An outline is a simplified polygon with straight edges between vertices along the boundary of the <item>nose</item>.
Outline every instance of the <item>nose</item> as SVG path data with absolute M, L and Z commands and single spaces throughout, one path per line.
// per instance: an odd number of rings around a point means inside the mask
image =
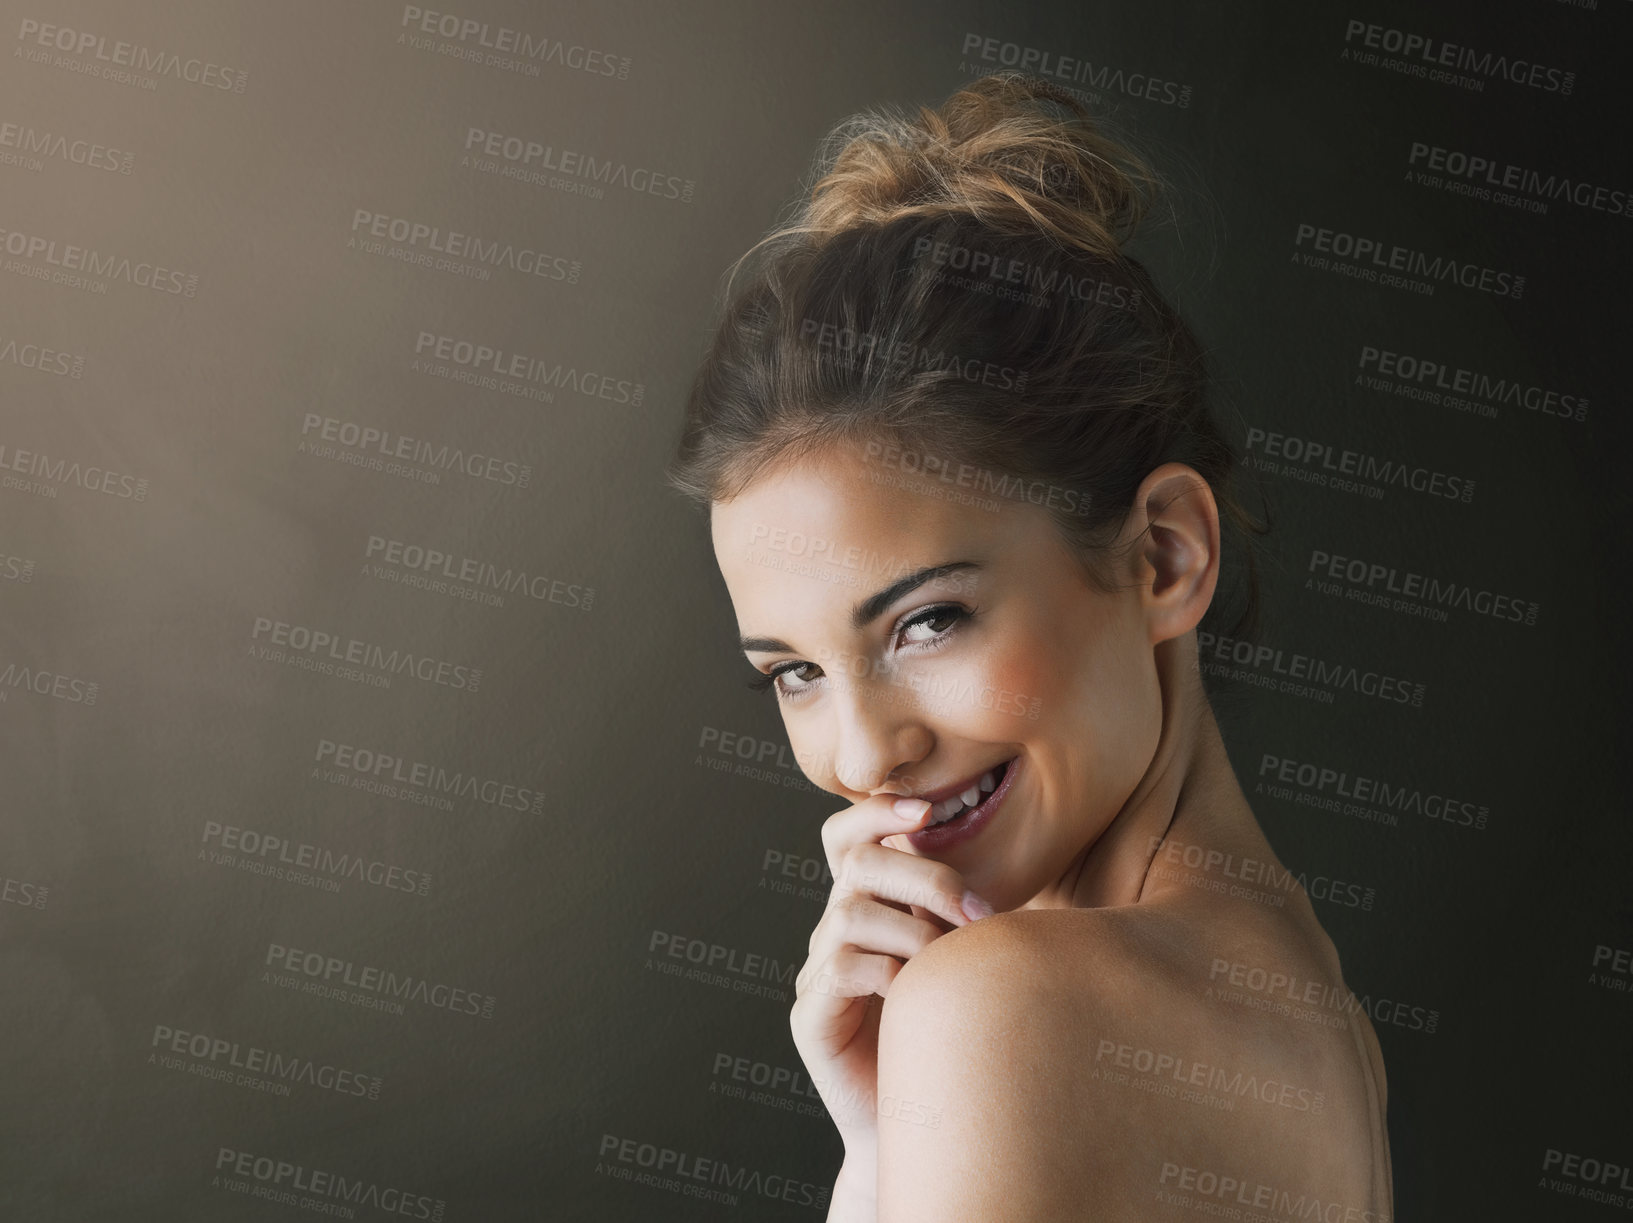
M 864 683 L 852 678 L 833 702 L 836 720 L 834 766 L 836 778 L 846 789 L 871 795 L 898 791 L 902 784 L 898 775 L 910 769 L 930 752 L 935 737 L 917 710 L 889 698 L 900 693 L 880 692 L 878 682 Z

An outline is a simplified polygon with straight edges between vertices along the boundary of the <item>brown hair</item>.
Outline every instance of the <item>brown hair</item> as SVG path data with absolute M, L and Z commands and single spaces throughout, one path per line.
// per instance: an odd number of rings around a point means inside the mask
M 1045 507 L 1099 590 L 1112 587 L 1091 559 L 1120 530 L 1142 478 L 1166 461 L 1187 464 L 1206 480 L 1221 510 L 1222 530 L 1240 533 L 1247 562 L 1247 606 L 1227 635 L 1251 636 L 1259 619 L 1258 568 L 1250 535 L 1269 530 L 1248 515 L 1230 486 L 1240 456 L 1207 409 L 1208 373 L 1201 343 L 1124 247 L 1163 186 L 1146 161 L 1104 131 L 1072 95 L 1048 82 L 1012 71 L 981 77 L 914 118 L 886 109 L 855 114 L 832 129 L 819 147 L 809 198 L 728 269 L 723 315 L 691 388 L 679 450 L 667 472 L 670 484 L 701 505 L 729 500 L 766 469 L 841 442 L 887 444 L 906 454 L 930 455 L 938 469 L 974 470 L 1000 496 L 1041 487 L 1054 491 Z

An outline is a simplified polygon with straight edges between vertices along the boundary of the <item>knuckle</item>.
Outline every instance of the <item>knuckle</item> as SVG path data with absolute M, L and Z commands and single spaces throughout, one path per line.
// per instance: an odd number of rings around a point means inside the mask
M 825 855 L 831 867 L 838 861 L 836 834 L 833 827 L 833 816 L 828 821 L 824 822 L 820 831 L 820 838 Z
M 853 850 L 840 861 L 840 870 L 838 880 L 847 892 L 857 892 L 870 891 L 876 884 L 874 873 L 870 871 L 865 861 Z
M 847 894 L 840 897 L 832 904 L 828 920 L 829 932 L 839 943 L 847 942 L 858 926 L 858 917 L 868 904 L 866 897 L 851 894 Z
M 885 875 L 877 855 L 871 852 L 872 846 L 857 846 L 849 852 L 842 864 L 846 872 L 847 886 L 854 891 L 874 892 L 883 886 Z
M 849 901 L 843 897 L 832 903 L 813 935 L 812 951 L 825 942 L 831 941 L 834 946 L 842 942 L 846 929 L 845 913 L 848 909 Z
M 800 998 L 805 998 L 813 993 L 818 982 L 827 971 L 832 957 L 828 956 L 819 957 L 813 956 L 801 969 L 796 979 L 796 988 Z
M 803 996 L 808 1000 L 808 1007 L 815 1007 L 818 999 L 832 994 L 831 982 L 832 978 L 832 971 L 825 964 L 811 971 L 804 982 Z
M 934 891 L 934 899 L 946 904 L 957 905 L 964 890 L 964 882 L 961 875 L 954 868 L 943 866 L 933 873 L 930 883 Z

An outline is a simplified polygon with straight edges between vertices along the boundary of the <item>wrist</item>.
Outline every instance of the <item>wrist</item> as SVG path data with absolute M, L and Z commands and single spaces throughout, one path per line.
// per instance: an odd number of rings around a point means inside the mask
M 827 1223 L 877 1223 L 877 1159 L 863 1153 L 848 1150 L 833 1187 Z

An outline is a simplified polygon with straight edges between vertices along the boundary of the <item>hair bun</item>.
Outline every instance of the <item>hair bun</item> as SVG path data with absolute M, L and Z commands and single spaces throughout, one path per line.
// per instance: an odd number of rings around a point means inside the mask
M 883 225 L 904 217 L 968 213 L 997 233 L 1036 236 L 1041 230 L 1063 244 L 1102 258 L 1116 258 L 1136 228 L 1160 182 L 1147 162 L 1106 132 L 1075 97 L 1050 81 L 1008 70 L 984 76 L 955 92 L 938 108 L 919 107 L 916 117 L 891 108 L 876 108 L 853 115 L 830 130 L 817 152 L 818 177 L 798 228 L 823 236 L 858 227 Z

